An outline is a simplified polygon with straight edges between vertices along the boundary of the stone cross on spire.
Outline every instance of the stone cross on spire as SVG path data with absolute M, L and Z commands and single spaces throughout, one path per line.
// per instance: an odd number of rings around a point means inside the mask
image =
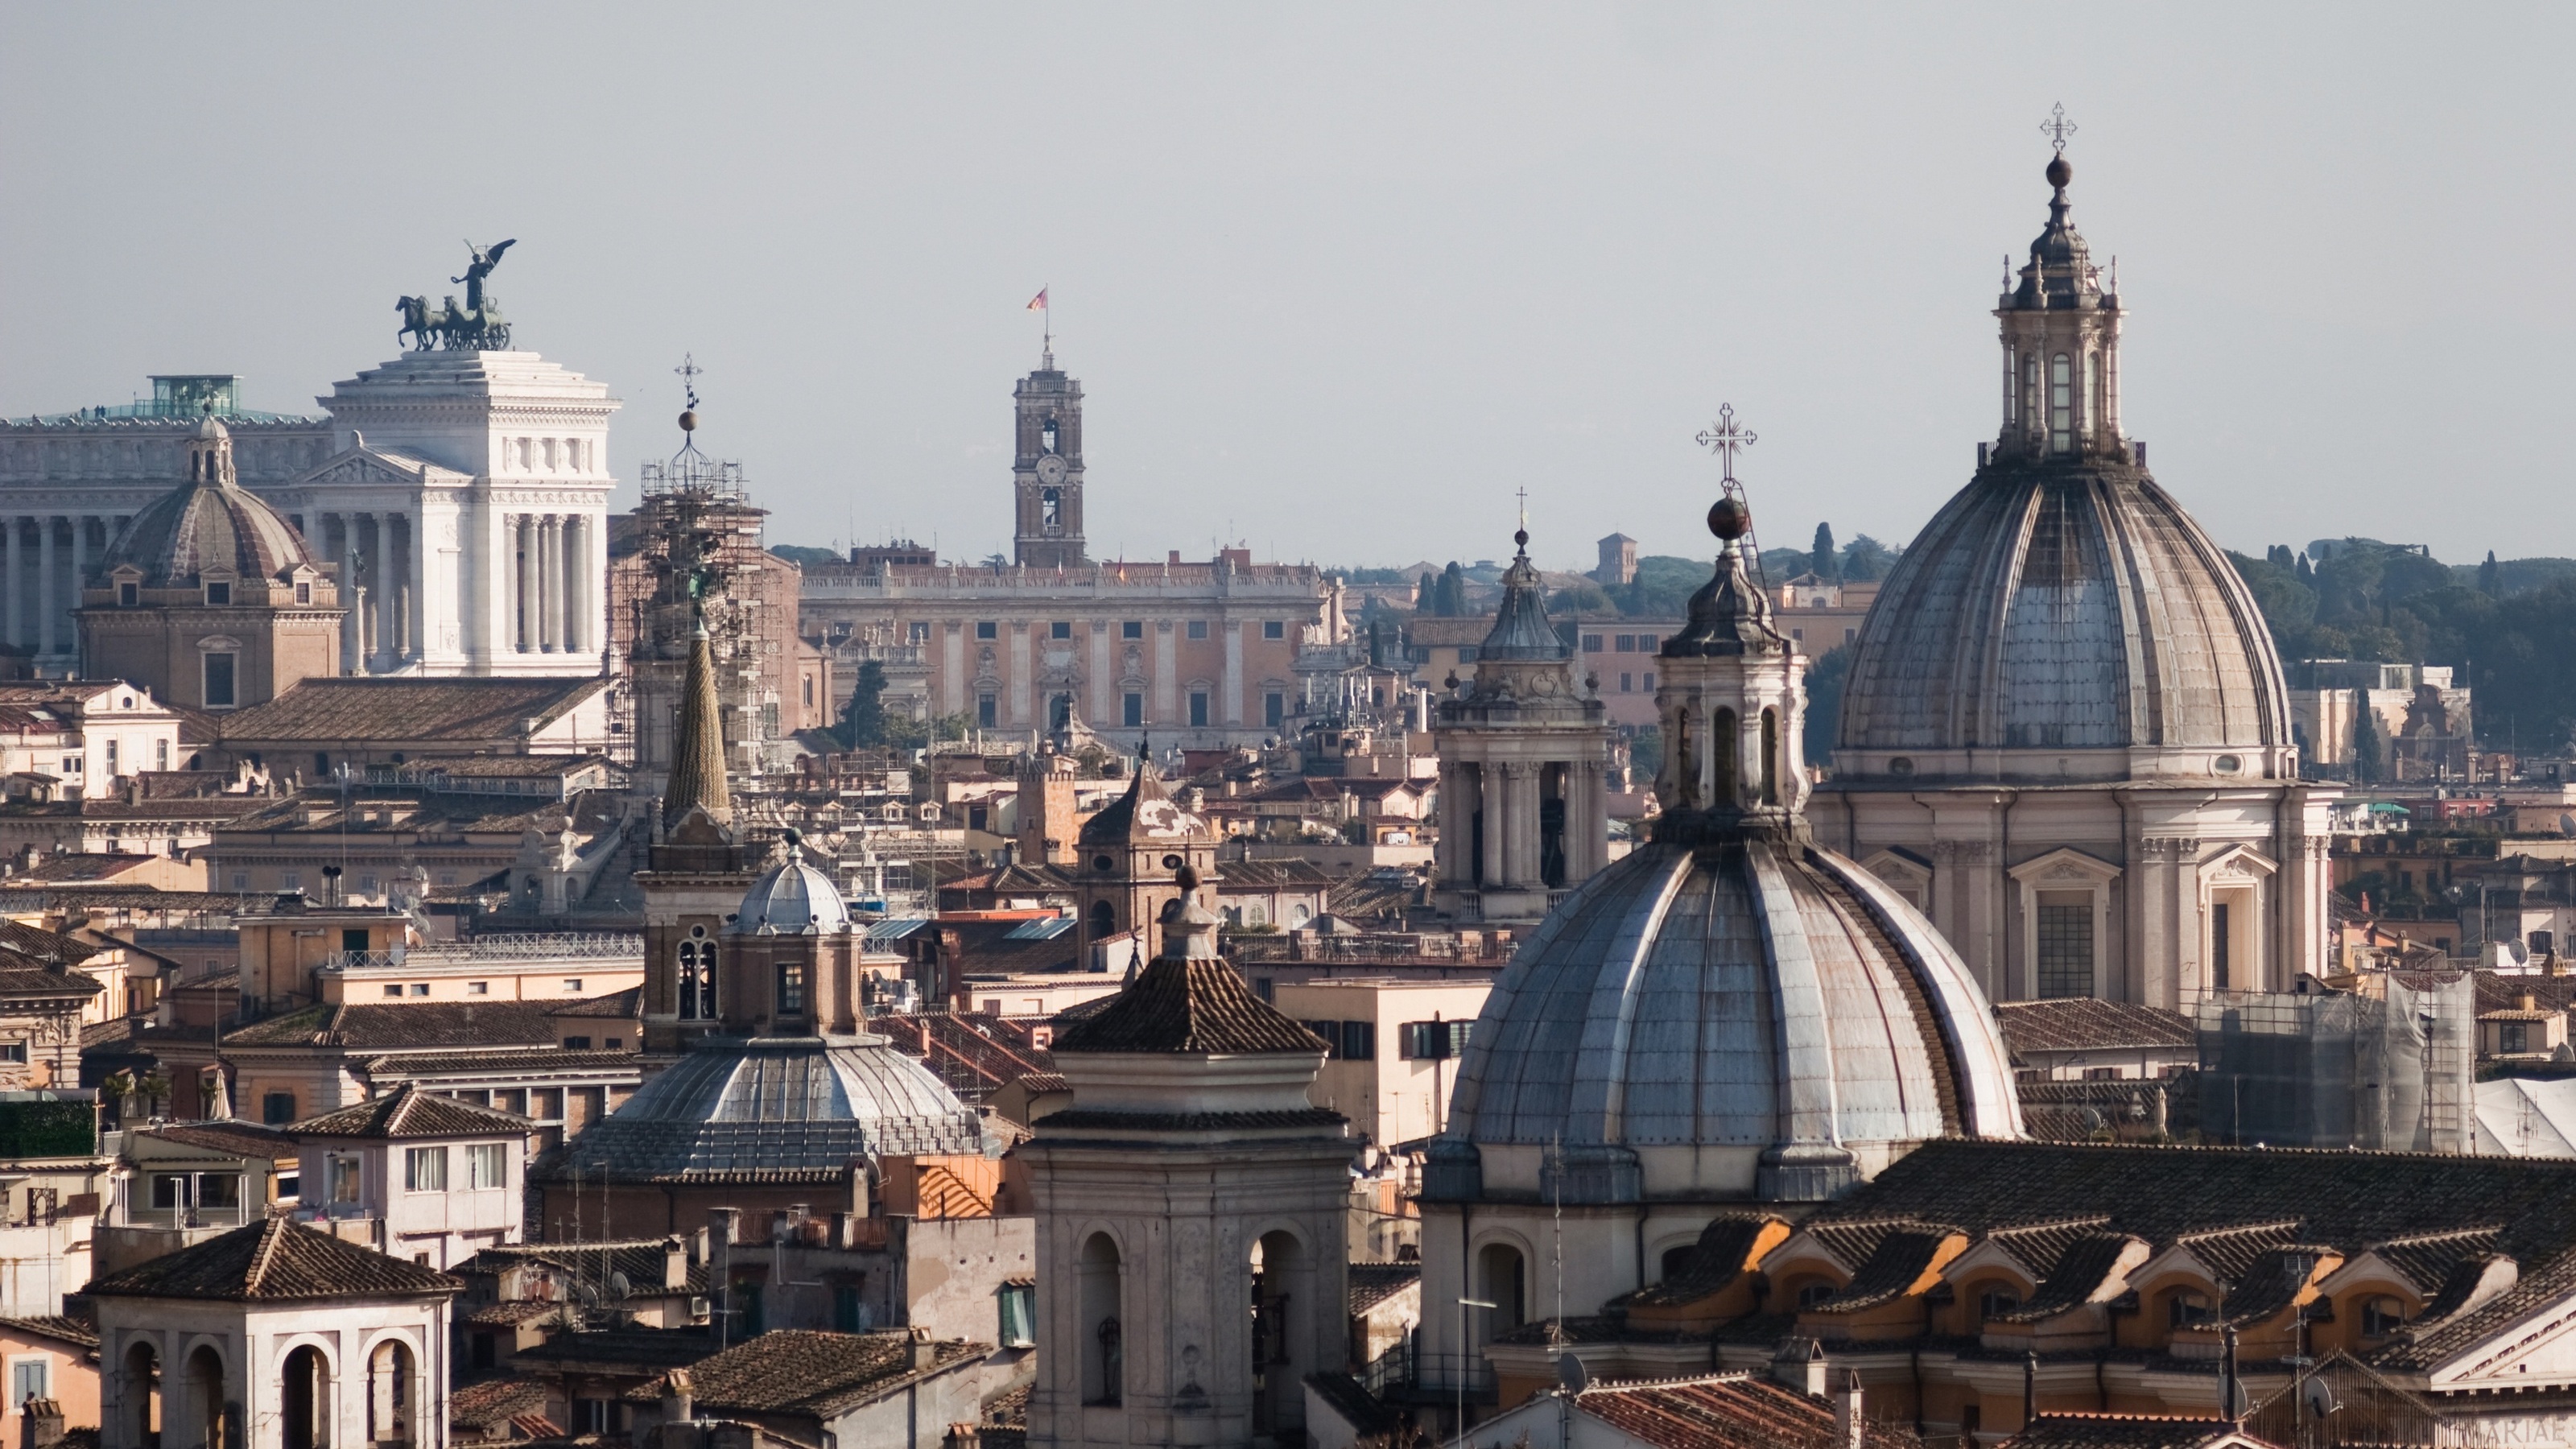
M 1736 481 L 1732 470 L 1736 453 L 1758 441 L 1757 435 L 1737 423 L 1731 404 L 1722 404 L 1717 422 L 1696 436 L 1695 441 L 1701 446 L 1714 451 L 1721 461 L 1723 483 L 1733 486 Z
M 2064 151 L 2068 138 L 2078 130 L 2077 125 L 2066 119 L 2063 102 L 2054 105 L 2050 119 L 2042 122 L 2039 128 L 2043 134 L 2050 137 L 2055 151 L 2060 154 Z

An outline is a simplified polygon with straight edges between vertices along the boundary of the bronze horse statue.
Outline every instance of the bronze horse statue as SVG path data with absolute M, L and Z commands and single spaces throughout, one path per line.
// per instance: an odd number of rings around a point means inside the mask
M 398 346 L 407 337 L 416 337 L 419 351 L 441 345 L 452 350 L 475 349 L 506 349 L 509 339 L 509 326 L 502 318 L 495 300 L 478 309 L 459 308 L 453 296 L 446 297 L 442 306 L 432 309 L 424 296 L 404 296 L 397 299 L 396 309 L 405 319 L 397 334 Z
M 447 332 L 451 316 L 447 309 L 431 310 L 424 296 L 405 296 L 397 298 L 396 309 L 404 317 L 404 324 L 396 333 L 399 346 L 407 336 L 416 337 L 418 350 L 427 350 L 435 346 Z

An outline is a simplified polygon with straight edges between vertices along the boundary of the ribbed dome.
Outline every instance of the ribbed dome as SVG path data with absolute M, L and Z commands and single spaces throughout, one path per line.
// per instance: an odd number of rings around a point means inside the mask
M 1859 637 L 1841 712 L 1838 744 L 1843 751 L 2066 750 L 2171 747 L 2248 750 L 2290 746 L 2291 730 L 2278 655 L 2250 593 L 2214 540 L 2139 467 L 2117 458 L 1997 460 L 1946 505 L 1906 551 L 1876 600 Z M 1879 762 L 1841 761 L 1843 775 L 1880 772 Z
M 1637 1183 L 1704 1175 L 1706 1149 L 1760 1150 L 1756 1195 L 1793 1201 L 1829 1195 L 1917 1141 L 1945 1135 L 2018 1137 L 2020 1126 L 2009 1057 L 1974 977 L 1928 921 L 1854 863 L 1783 834 L 1719 831 L 1688 842 L 1658 840 L 1590 879 L 1534 932 L 1503 974 L 1476 1022 L 1453 1100 L 1447 1147 L 1433 1161 L 1457 1161 L 1457 1148 L 1563 1144 L 1570 1200 L 1631 1200 Z M 1658 1150 L 1680 1151 L 1677 1163 L 1657 1168 Z
M 644 1084 L 630 1100 L 586 1129 L 571 1145 L 570 1162 L 586 1173 L 605 1165 L 612 1176 L 634 1181 L 686 1173 L 755 1169 L 816 1172 L 844 1170 L 853 1160 L 887 1152 L 980 1153 L 984 1144 L 979 1118 L 919 1061 L 895 1049 L 885 1037 L 708 1038 Z
M 787 859 L 764 873 L 744 896 L 735 921 L 727 929 L 730 934 L 823 934 L 846 930 L 850 922 L 849 912 L 836 886 L 826 874 L 804 863 L 796 832 L 789 831 L 786 842 Z
M 288 568 L 315 563 L 300 533 L 269 504 L 227 480 L 190 482 L 161 497 L 137 513 L 109 548 L 97 569 L 103 574 L 129 562 L 144 571 L 144 588 L 189 588 L 209 569 L 228 569 L 242 579 L 275 579 Z

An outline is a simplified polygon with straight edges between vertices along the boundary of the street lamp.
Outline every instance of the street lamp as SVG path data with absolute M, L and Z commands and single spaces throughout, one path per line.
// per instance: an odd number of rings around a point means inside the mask
M 1471 1308 L 1490 1309 L 1498 1307 L 1498 1303 L 1462 1296 L 1458 1299 L 1460 1332 L 1458 1362 L 1454 1371 L 1456 1386 L 1456 1418 L 1453 1425 L 1453 1441 L 1463 1438 L 1465 1429 L 1464 1408 L 1466 1363 L 1468 1358 L 1467 1310 Z

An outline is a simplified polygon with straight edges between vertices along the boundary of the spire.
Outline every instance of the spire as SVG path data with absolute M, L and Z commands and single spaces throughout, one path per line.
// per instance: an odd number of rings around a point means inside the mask
M 2120 431 L 2118 346 L 2121 312 L 2116 286 L 2106 289 L 2100 269 L 2091 262 L 2088 243 L 2073 225 L 2068 190 L 2073 172 L 2063 149 L 2075 128 L 2059 108 L 2042 128 L 2055 145 L 2044 175 L 2052 189 L 2048 223 L 2030 245 L 2027 260 L 2015 278 L 2009 268 L 1998 304 L 2006 379 L 2000 447 L 2005 458 L 2117 457 L 2129 451 Z
M 671 771 L 663 805 L 664 830 L 669 831 L 694 810 L 721 824 L 731 823 L 732 810 L 725 766 L 721 716 L 713 675 L 711 642 L 701 617 L 694 622 L 676 723 Z
M 1656 702 L 1661 730 L 1670 745 L 1654 788 L 1665 813 L 1657 828 L 1658 840 L 1685 840 L 1752 829 L 1798 831 L 1808 786 L 1802 760 L 1804 659 L 1774 624 L 1770 599 L 1748 574 L 1745 557 L 1754 521 L 1733 471 L 1729 437 L 1739 446 L 1751 437 L 1734 428 L 1731 407 L 1721 429 L 1700 438 L 1725 464 L 1720 498 L 1709 510 L 1706 523 L 1721 545 L 1711 580 L 1690 599 L 1688 625 L 1662 643 Z
M 232 443 L 228 428 L 214 416 L 214 401 L 208 398 L 201 406 L 201 419 L 194 429 L 188 445 L 189 481 L 228 489 L 238 485 Z
M 1516 555 L 1502 577 L 1503 595 L 1494 626 L 1477 651 L 1478 660 L 1561 660 L 1569 657 L 1568 649 L 1551 624 L 1545 611 L 1543 578 L 1527 556 L 1526 547 L 1529 537 L 1524 513 L 1523 526 L 1515 532 Z

